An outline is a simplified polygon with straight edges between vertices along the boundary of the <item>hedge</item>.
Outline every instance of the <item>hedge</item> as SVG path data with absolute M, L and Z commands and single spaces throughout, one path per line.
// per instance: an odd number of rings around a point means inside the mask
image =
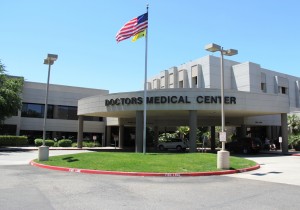
M 0 136 L 0 146 L 27 146 L 28 144 L 28 140 L 26 136 L 10 136 L 6 135 L 4 136 Z
M 57 146 L 60 147 L 71 147 L 72 145 L 72 140 L 66 139 L 61 139 L 63 140 L 59 140 Z
M 42 146 L 43 144 L 43 139 L 35 139 L 34 142 L 35 142 L 35 146 Z M 54 146 L 54 142 L 55 144 L 54 140 L 45 140 L 45 146 Z
M 94 141 L 83 141 L 82 144 L 83 147 L 101 147 L 101 144 L 98 142 L 96 142 L 96 146 Z M 77 147 L 77 142 L 75 143 L 74 144 L 73 142 L 72 147 Z

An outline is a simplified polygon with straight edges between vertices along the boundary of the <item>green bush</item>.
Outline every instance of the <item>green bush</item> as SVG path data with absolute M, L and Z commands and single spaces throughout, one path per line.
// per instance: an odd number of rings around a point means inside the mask
M 50 146 L 48 147 L 53 146 L 54 146 L 55 143 L 54 140 L 45 140 L 45 146 Z M 35 142 L 35 146 L 38 146 L 36 147 L 41 146 L 43 145 L 43 139 L 35 139 L 34 142 Z
M 101 147 L 101 144 L 98 142 L 96 142 L 96 146 L 94 142 L 95 141 L 83 141 L 82 144 L 83 147 Z M 73 147 L 77 147 L 77 143 L 73 143 L 72 146 Z
M 4 136 L 0 136 L 0 146 L 27 146 L 28 144 L 28 140 L 26 136 L 10 136 L 6 135 Z
M 291 148 L 297 150 L 295 151 L 300 151 L 300 134 L 292 134 L 290 135 L 289 135 L 288 139 L 289 145 Z
M 63 140 L 59 140 L 57 144 L 58 147 L 71 147 L 72 145 L 72 140 L 66 139 L 61 139 Z

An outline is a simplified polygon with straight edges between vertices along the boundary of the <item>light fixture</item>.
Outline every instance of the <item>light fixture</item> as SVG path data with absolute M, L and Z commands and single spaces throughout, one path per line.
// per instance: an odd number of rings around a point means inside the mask
M 235 55 L 238 54 L 238 50 L 232 49 L 224 50 L 222 46 L 212 43 L 205 45 L 205 50 L 212 52 L 217 52 L 218 50 L 221 54 L 220 60 L 221 64 L 221 119 L 222 129 L 220 133 L 220 140 L 222 144 L 222 148 L 221 151 L 218 151 L 217 162 L 217 168 L 222 169 L 227 169 L 230 167 L 229 160 L 229 152 L 225 150 L 226 134 L 224 127 L 225 127 L 225 123 L 224 104 L 224 66 L 223 57 L 224 55 L 229 56 Z
M 49 147 L 45 145 L 46 133 L 46 123 L 48 107 L 48 101 L 49 85 L 50 75 L 51 65 L 55 64 L 54 63 L 54 61 L 56 61 L 58 57 L 58 55 L 54 54 L 48 54 L 46 59 L 44 59 L 44 64 L 48 65 L 48 73 L 46 90 L 45 105 L 44 110 L 44 114 L 43 133 L 43 145 L 39 147 L 39 155 L 38 159 L 41 161 L 47 161 L 49 157 Z

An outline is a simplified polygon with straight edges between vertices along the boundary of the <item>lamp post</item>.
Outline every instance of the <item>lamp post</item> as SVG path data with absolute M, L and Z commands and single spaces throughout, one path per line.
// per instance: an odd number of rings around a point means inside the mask
M 49 157 L 49 147 L 45 145 L 46 133 L 46 123 L 48 107 L 48 99 L 49 85 L 50 75 L 51 65 L 53 65 L 54 61 L 56 61 L 58 57 L 57 55 L 53 54 L 48 54 L 46 59 L 44 59 L 44 64 L 48 65 L 48 73 L 46 90 L 46 94 L 44 111 L 44 115 L 43 130 L 43 145 L 39 147 L 39 158 L 37 158 L 41 161 L 47 161 Z
M 232 49 L 225 50 L 220 46 L 213 43 L 212 43 L 205 46 L 205 50 L 212 52 L 220 51 L 221 55 L 220 59 L 221 67 L 221 123 L 221 127 L 220 140 L 222 144 L 222 148 L 221 151 L 218 151 L 217 156 L 217 168 L 220 169 L 227 169 L 230 167 L 229 158 L 229 152 L 225 150 L 226 134 L 224 127 L 225 127 L 225 123 L 224 104 L 224 66 L 223 57 L 224 55 L 228 56 L 232 56 L 238 54 L 238 50 Z

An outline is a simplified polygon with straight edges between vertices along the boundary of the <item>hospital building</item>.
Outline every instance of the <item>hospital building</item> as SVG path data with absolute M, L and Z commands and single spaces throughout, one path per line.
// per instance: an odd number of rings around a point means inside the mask
M 147 84 L 146 99 L 143 90 L 139 90 L 131 92 L 109 93 L 109 90 L 94 89 L 51 84 L 49 90 L 49 102 L 47 126 L 47 135 L 52 138 L 64 136 L 77 138 L 78 142 L 82 142 L 86 138 L 96 135 L 103 146 L 111 146 L 117 139 L 119 148 L 129 147 L 134 148 L 136 152 L 142 152 L 143 146 L 143 118 L 144 108 L 146 104 L 147 127 L 153 130 L 155 142 L 161 132 L 174 130 L 179 126 L 190 126 L 189 139 L 191 153 L 196 151 L 197 127 L 210 127 L 212 143 L 217 134 L 215 130 L 216 126 L 221 126 L 221 66 L 219 57 L 209 55 L 181 65 L 162 70 L 156 75 L 149 77 Z M 266 137 L 274 139 L 282 138 L 282 151 L 286 153 L 288 149 L 287 132 L 287 114 L 300 114 L 300 78 L 263 68 L 260 64 L 249 62 L 240 62 L 224 59 L 224 99 L 225 127 L 235 127 L 237 136 Z M 5 121 L 5 130 L 18 135 L 29 135 L 36 136 L 42 134 L 43 109 L 45 98 L 45 83 L 25 82 L 23 90 L 23 106 L 17 115 Z

